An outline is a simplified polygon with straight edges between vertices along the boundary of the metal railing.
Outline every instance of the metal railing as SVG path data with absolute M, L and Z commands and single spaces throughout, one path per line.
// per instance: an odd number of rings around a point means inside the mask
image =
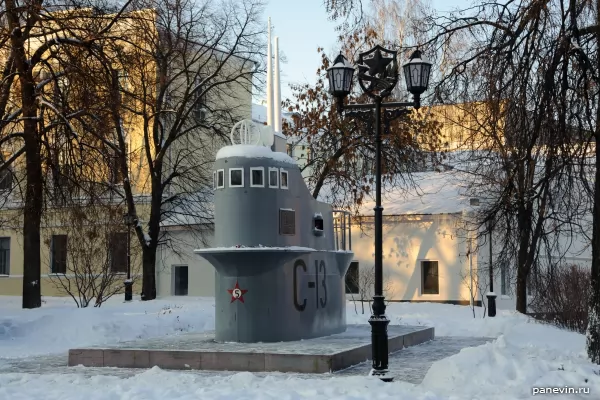
M 352 250 L 351 231 L 351 215 L 349 211 L 343 210 L 333 210 L 334 235 L 335 243 L 335 249 L 337 250 L 348 251 Z

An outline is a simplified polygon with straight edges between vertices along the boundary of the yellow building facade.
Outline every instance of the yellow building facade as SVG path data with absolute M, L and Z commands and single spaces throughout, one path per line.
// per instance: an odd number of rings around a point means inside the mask
M 152 48 L 159 40 L 155 10 L 136 11 L 120 18 L 111 28 L 111 35 L 125 39 L 113 41 L 114 51 L 125 52 L 130 51 L 131 65 L 118 65 L 125 57 L 115 57 L 113 68 L 119 71 L 119 82 L 122 102 L 127 102 L 121 121 L 127 148 L 128 176 L 111 183 L 111 193 L 104 196 L 102 205 L 89 205 L 83 195 L 79 205 L 68 207 L 49 201 L 42 219 L 41 238 L 41 296 L 63 296 L 76 293 L 92 279 L 122 291 L 126 275 L 128 253 L 135 294 L 140 292 L 142 259 L 140 244 L 132 228 L 129 234 L 122 217 L 126 210 L 122 196 L 113 194 L 122 191 L 123 180 L 130 182 L 136 201 L 136 212 L 141 224 L 148 220 L 150 209 L 149 197 L 151 189 L 147 153 L 155 150 L 147 137 L 152 130 L 142 109 L 144 104 L 156 100 L 161 84 L 157 65 L 152 59 Z M 0 295 L 21 296 L 23 281 L 23 190 L 11 190 L 0 205 Z M 211 139 L 209 133 L 198 130 L 174 143 L 164 159 L 166 171 L 176 162 L 184 166 L 178 156 L 195 148 L 189 143 L 202 137 L 209 144 L 200 149 L 203 158 L 212 161 L 221 143 Z M 251 116 L 251 82 L 230 82 L 231 91 L 236 94 L 219 96 L 219 109 L 230 108 L 242 119 Z M 100 160 L 85 172 L 94 180 L 112 180 L 111 166 Z M 98 22 L 98 17 L 92 15 L 90 10 L 75 10 L 75 29 Z M 13 165 L 14 182 L 19 182 L 24 174 L 24 161 L 22 156 Z M 245 67 L 247 61 L 234 57 L 222 69 Z M 177 96 L 177 88 L 185 87 L 185 76 L 171 81 L 174 91 L 168 95 Z M 29 53 L 33 53 L 42 43 L 31 39 Z M 39 70 L 39 80 L 55 72 Z M 197 59 L 198 68 L 205 61 Z M 49 178 L 47 185 L 52 187 L 53 181 Z M 9 155 L 16 150 L 6 148 Z

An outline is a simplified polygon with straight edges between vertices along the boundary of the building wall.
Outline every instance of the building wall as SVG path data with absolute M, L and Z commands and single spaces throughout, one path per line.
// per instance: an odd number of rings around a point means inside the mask
M 41 237 L 40 255 L 41 259 L 41 296 L 67 296 L 68 294 L 61 286 L 59 280 L 69 280 L 74 287 L 74 276 L 71 261 L 72 252 L 69 252 L 69 243 L 76 240 L 79 233 L 86 234 L 86 227 L 78 228 L 73 226 L 65 227 L 61 225 L 62 223 L 49 212 L 46 216 L 40 233 Z M 0 229 L 0 238 L 10 237 L 10 269 L 8 275 L 0 275 L 0 295 L 13 295 L 18 296 L 22 295 L 23 275 L 23 237 L 20 228 L 22 224 L 18 210 L 2 210 L 0 213 L 2 217 L 2 229 Z M 67 274 L 52 274 L 51 269 L 51 252 L 50 245 L 52 235 L 67 234 Z M 134 294 L 139 294 L 141 286 L 141 268 L 142 262 L 141 251 L 137 239 L 132 230 L 131 241 L 131 267 L 134 283 Z M 120 282 L 126 280 L 126 274 L 117 273 L 116 280 Z M 113 232 L 125 232 L 124 227 L 116 226 Z M 106 219 L 99 214 L 98 222 Z M 98 240 L 105 240 L 102 232 Z M 98 268 L 102 268 L 102 263 L 98 261 Z M 105 253 L 97 255 L 101 257 L 106 257 Z M 63 216 L 69 216 L 61 210 Z
M 205 247 L 196 236 L 185 230 L 170 230 L 168 244 L 160 248 L 157 260 L 157 296 L 162 297 L 174 295 L 173 289 L 174 285 L 172 270 L 174 266 L 188 266 L 188 296 L 214 296 L 215 278 L 215 268 L 207 261 L 193 253 L 195 249 Z M 214 232 L 212 227 L 206 229 L 202 232 L 207 242 L 207 247 L 211 246 L 214 240 Z
M 124 114 L 123 122 L 129 147 L 129 179 L 136 194 L 148 194 L 150 190 L 149 171 L 145 157 L 144 131 L 141 116 L 133 114 Z M 4 223 L 4 214 L 14 213 L 3 206 L 0 213 L 0 237 L 10 237 L 10 273 L 6 276 L 0 275 L 0 295 L 22 295 L 23 255 L 22 234 L 19 230 L 22 225 L 20 218 L 16 219 L 11 226 Z M 218 109 L 226 109 L 235 115 L 239 115 L 239 119 L 250 118 L 252 90 L 251 80 L 228 83 L 226 93 L 220 95 Z M 173 145 L 170 156 L 174 158 L 181 152 L 185 154 L 192 149 L 203 150 L 202 157 L 209 161 L 205 171 L 212 171 L 212 166 L 216 152 L 223 144 L 221 140 L 217 140 L 199 129 L 186 138 Z M 153 10 L 141 11 L 141 18 L 135 12 L 127 22 L 115 24 L 114 29 L 128 37 L 138 38 L 140 47 L 149 46 L 157 40 L 149 40 L 147 44 L 142 38 L 155 38 L 157 34 Z M 42 228 L 41 261 L 42 295 L 48 296 L 65 295 L 51 280 L 57 276 L 50 274 L 50 256 L 49 239 L 52 233 L 61 233 L 55 226 Z M 191 251 L 196 247 L 190 244 L 191 259 L 179 259 L 173 254 L 167 254 L 168 264 L 160 264 L 157 268 L 162 287 L 158 289 L 160 295 L 170 295 L 170 267 L 174 264 L 190 264 L 190 283 L 194 279 L 204 282 L 204 277 L 196 279 L 191 265 L 196 262 L 201 264 L 205 262 L 195 257 Z M 156 85 L 156 68 L 150 59 L 143 75 L 134 69 L 128 72 L 126 83 L 134 88 L 141 87 L 140 83 L 144 81 L 148 96 L 154 96 Z M 190 287 L 189 295 L 209 295 L 214 292 L 214 276 L 208 274 L 210 283 L 202 284 L 197 288 Z M 225 66 L 223 73 L 231 73 L 242 67 L 251 69 L 250 61 L 232 57 Z M 135 207 L 142 223 L 148 219 L 148 207 L 140 201 Z M 141 271 L 141 256 L 132 261 L 132 270 Z M 18 173 L 23 173 L 23 156 L 15 165 Z M 140 293 L 141 277 L 134 284 L 134 294 Z M 136 235 L 132 233 L 132 247 L 138 245 Z M 203 142 L 194 146 L 189 143 L 201 137 Z M 123 41 L 124 49 L 131 50 L 132 47 Z M 35 49 L 40 43 L 32 43 L 31 49 Z M 167 160 L 166 171 L 170 167 Z M 145 35 L 139 35 L 141 29 Z M 82 23 L 86 20 L 83 14 Z M 213 268 L 209 265 L 211 273 Z
M 385 296 L 391 300 L 402 301 L 455 301 L 468 302 L 470 298 L 469 283 L 469 260 L 466 241 L 457 235 L 457 224 L 459 216 L 447 214 L 443 215 L 388 216 L 384 217 L 383 234 L 383 261 L 384 287 L 390 287 Z M 352 249 L 355 255 L 354 260 L 359 262 L 359 269 L 374 267 L 374 232 L 373 218 L 363 217 L 352 222 Z M 422 294 L 422 261 L 438 261 L 439 294 Z
M 575 265 L 586 268 L 591 268 L 591 247 L 589 241 L 582 235 L 575 232 L 564 233 L 557 239 L 557 246 L 551 253 L 552 263 L 560 263 L 566 265 Z M 511 265 L 503 266 L 497 259 L 497 255 L 501 250 L 501 244 L 493 240 L 492 257 L 492 261 L 494 277 L 494 292 L 497 296 L 496 301 L 496 305 L 498 309 L 505 309 L 514 310 L 516 305 L 516 298 L 515 294 L 516 286 L 516 265 Z M 479 256 L 479 261 L 478 266 L 481 270 L 481 277 L 479 281 L 485 292 L 488 291 L 490 257 L 489 242 L 484 242 L 487 238 L 481 238 L 483 246 L 478 250 Z M 547 250 L 542 243 L 539 257 L 542 268 L 550 262 L 547 255 Z M 504 274 L 500 271 L 505 268 Z M 487 304 L 487 298 L 483 299 Z
M 469 284 L 469 262 L 472 261 L 474 285 L 476 284 L 476 256 L 467 257 L 467 243 L 456 234 L 456 225 L 458 217 L 453 215 L 425 215 L 417 216 L 385 217 L 384 230 L 384 286 L 391 289 L 385 294 L 388 299 L 398 301 L 439 301 L 468 302 L 470 297 Z M 162 297 L 173 295 L 173 282 L 172 267 L 187 264 L 189 277 L 188 296 L 214 296 L 215 269 L 208 262 L 194 254 L 193 249 L 203 247 L 188 231 L 181 230 L 170 232 L 171 245 L 162 247 L 157 264 L 157 294 Z M 359 261 L 359 269 L 372 268 L 374 264 L 374 243 L 372 218 L 364 217 L 360 221 L 354 220 L 352 227 L 352 249 L 355 255 L 353 261 Z M 439 281 L 439 295 L 422 294 L 422 281 L 421 264 L 423 260 L 438 261 Z M 213 234 L 209 229 L 205 234 L 208 241 L 208 247 L 212 246 Z
M 0 238 L 10 238 L 9 271 L 9 275 L 0 275 L 0 295 L 21 295 L 22 291 L 23 264 L 22 237 L 19 231 L 13 228 L 14 224 L 20 220 L 16 211 L 5 211 L 2 226 L 5 229 L 0 229 Z M 17 219 L 6 225 L 6 221 L 11 221 L 12 218 Z

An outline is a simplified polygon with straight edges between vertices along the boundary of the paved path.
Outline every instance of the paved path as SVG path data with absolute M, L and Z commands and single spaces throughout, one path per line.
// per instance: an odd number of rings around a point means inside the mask
M 491 338 L 451 337 L 436 337 L 433 341 L 427 342 L 420 345 L 409 347 L 390 355 L 389 362 L 389 370 L 395 376 L 397 380 L 418 384 L 422 381 L 430 367 L 434 362 L 458 353 L 464 348 L 478 346 L 495 339 Z M 366 362 L 342 371 L 338 371 L 335 375 L 367 375 L 371 369 L 371 364 Z
M 436 361 L 458 353 L 462 348 L 478 346 L 495 339 L 490 338 L 451 337 L 436 337 L 433 341 L 407 348 L 390 355 L 390 370 L 395 376 L 397 380 L 418 384 L 421 382 L 432 364 Z M 101 368 L 67 367 L 67 355 L 50 355 L 19 359 L 0 359 L 0 373 L 23 373 L 46 374 L 54 373 L 63 374 L 80 374 L 86 376 L 107 375 L 123 377 L 130 377 L 143 371 L 138 369 Z M 370 363 L 366 362 L 350 368 L 331 374 L 298 374 L 299 377 L 327 379 L 333 376 L 367 375 L 371 369 Z M 189 373 L 209 376 L 213 374 L 227 375 L 234 372 L 187 371 L 179 371 L 183 373 Z M 273 374 L 271 373 L 254 373 L 258 376 Z

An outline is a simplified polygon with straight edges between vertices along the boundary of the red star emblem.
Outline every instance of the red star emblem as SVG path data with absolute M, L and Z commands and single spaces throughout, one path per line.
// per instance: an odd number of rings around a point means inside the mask
M 231 299 L 231 303 L 232 303 L 237 300 L 240 300 L 244 304 L 244 300 L 243 295 L 249 291 L 247 290 L 240 289 L 238 282 L 236 281 L 235 287 L 233 289 L 229 289 L 227 290 L 229 294 L 231 294 L 232 298 Z

